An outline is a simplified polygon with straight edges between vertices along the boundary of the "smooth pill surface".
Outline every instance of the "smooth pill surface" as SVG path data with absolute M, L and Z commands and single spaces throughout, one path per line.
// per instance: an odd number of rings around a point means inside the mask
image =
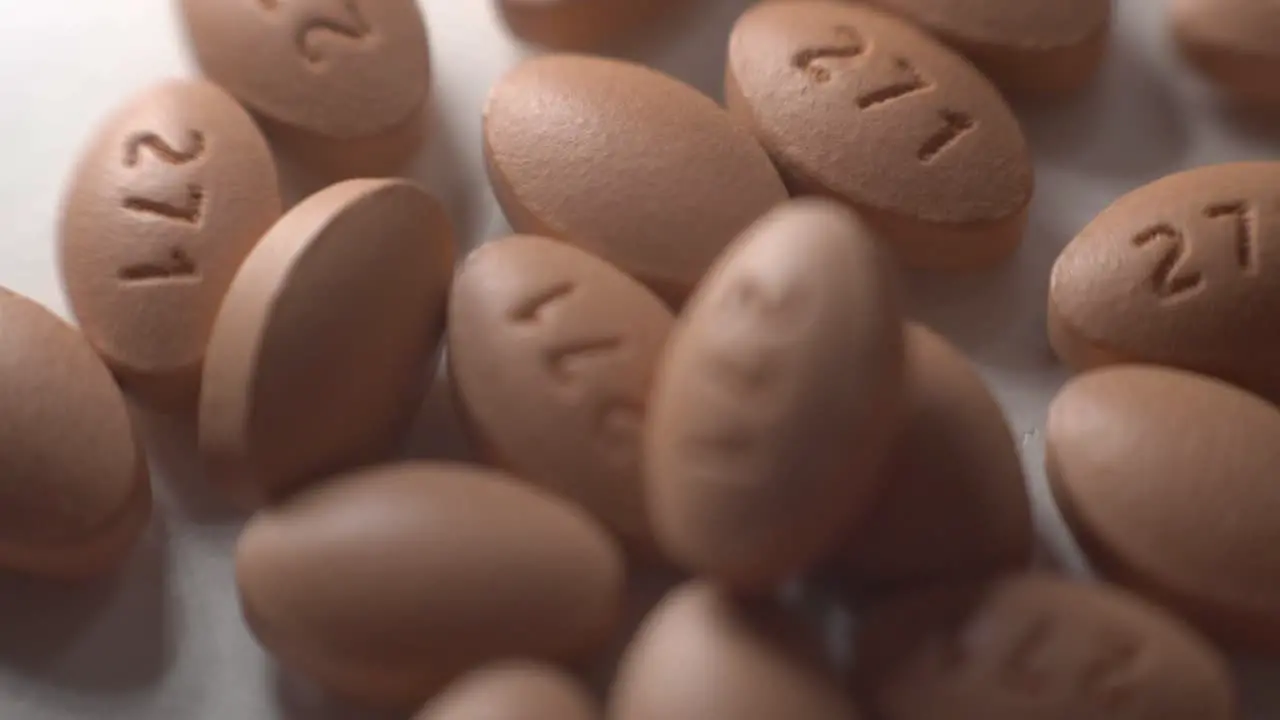
M 832 547 L 880 489 L 878 466 L 898 423 L 903 378 L 903 341 L 895 279 L 871 232 L 850 211 L 832 201 L 809 199 L 789 202 L 760 220 L 733 244 L 700 285 L 673 332 L 655 381 L 647 427 L 646 484 L 657 537 L 666 554 L 687 570 L 746 589 L 766 588 L 803 570 Z
M 667 17 L 684 3 L 679 0 L 552 0 L 495 0 L 500 14 L 511 33 L 522 40 L 548 48 L 583 51 L 607 49 L 616 44 L 630 39 Z
M 1005 91 L 1041 96 L 1066 94 L 1077 90 L 1095 76 L 1105 54 L 1112 15 L 1112 0 L 871 0 L 871 4 L 895 13 L 927 30 L 964 55 Z
M 1172 31 L 1178 48 L 1190 63 L 1229 95 L 1246 103 L 1273 106 L 1280 103 L 1280 88 L 1275 81 L 1280 69 L 1280 50 L 1275 41 L 1280 32 L 1280 6 L 1256 0 L 1175 0 L 1170 7 Z
M 708 582 L 694 581 L 672 590 L 646 619 L 632 645 L 627 649 L 610 693 L 609 716 L 613 720 L 705 720 L 709 718 L 733 718 L 737 720 L 776 720 L 783 717 L 810 720 L 855 720 L 859 717 L 846 693 L 818 653 L 819 638 L 775 606 L 743 606 Z
M 1235 695 L 1226 662 L 1207 642 L 1177 618 L 1122 591 L 1097 584 L 1085 584 L 1049 576 L 1029 575 L 1008 578 L 983 586 L 959 586 L 910 595 L 871 611 L 859 631 L 856 678 L 869 714 L 884 720 L 1231 720 L 1237 717 Z
M 578 680 L 550 666 L 526 661 L 505 661 L 469 673 L 454 683 L 416 715 L 414 720 L 598 720 L 601 716 L 595 702 Z
M 974 365 L 945 339 L 923 325 L 909 324 L 906 331 L 906 395 L 904 427 L 895 439 L 885 464 L 884 488 L 852 535 L 842 572 L 853 585 L 877 590 L 926 583 L 979 578 L 1030 565 L 1034 541 L 1031 512 L 1020 456 L 1003 412 Z
M 59 266 L 69 303 L 86 337 L 130 392 L 164 404 L 194 404 L 198 391 L 201 366 L 214 318 L 231 279 L 247 253 L 282 212 L 275 166 L 266 142 L 247 113 L 227 93 L 204 81 L 167 81 L 134 96 L 108 118 L 87 144 L 65 193 L 59 238 Z
M 829 195 L 856 206 L 909 266 L 958 270 L 988 266 L 1010 255 L 1022 241 L 1034 180 L 1028 148 L 1019 123 L 996 88 L 964 59 L 908 23 L 865 6 L 830 0 L 799 0 L 758 4 L 740 17 L 731 34 L 725 96 L 730 112 L 752 128 L 777 165 L 793 193 Z
M 633 63 L 574 55 L 550 55 L 526 61 L 503 78 L 491 92 L 484 114 L 484 144 L 489 173 L 498 200 L 515 232 L 542 235 L 570 242 L 606 259 L 647 284 L 669 301 L 681 302 L 727 244 L 758 217 L 786 198 L 786 190 L 760 145 L 709 98 L 674 78 Z
M 491 662 L 516 657 L 553 661 L 570 660 L 603 644 L 618 617 L 625 578 L 621 554 L 600 526 L 576 508 L 498 471 L 448 464 L 409 463 L 362 470 L 307 489 L 291 500 L 257 515 L 241 536 L 236 553 L 236 576 L 246 619 L 259 640 L 280 662 L 338 692 L 377 705 L 419 705 L 462 674 Z
M 0 345 L 0 394 L 5 400 L 0 439 L 5 449 L 0 464 L 0 568 L 50 577 L 71 578 L 103 573 L 121 562 L 148 524 L 152 499 L 146 460 L 125 401 L 107 368 L 79 332 L 48 310 L 25 297 L 0 289 L 0 324 L 6 337 Z
M 1260 398 L 1216 380 L 1176 370 L 1142 365 L 1098 370 L 1070 382 L 1053 401 L 1048 417 L 1046 471 L 1062 512 L 1095 567 L 1110 579 L 1125 583 L 1177 610 L 1229 646 L 1280 655 L 1280 523 L 1280 487 L 1275 480 L 1280 463 L 1280 410 Z
M 480 445 L 495 462 L 522 477 L 582 505 L 634 548 L 650 552 L 655 547 L 643 495 L 641 468 L 641 435 L 653 373 L 672 324 L 672 315 L 660 299 L 636 281 L 601 260 L 565 243 L 531 236 L 516 236 L 484 244 L 466 259 L 454 280 L 449 306 L 448 340 L 449 364 L 461 407 Z
M 255 505 L 320 477 L 378 459 L 393 448 L 417 407 L 444 327 L 447 295 L 453 268 L 454 244 L 451 226 L 441 206 L 416 184 L 397 180 L 352 180 L 332 186 L 298 204 L 274 226 L 248 256 L 233 281 L 214 325 L 204 372 L 199 421 L 199 445 L 219 484 L 245 504 Z
M 1254 162 L 1209 166 L 1169 176 L 1129 193 L 1107 208 L 1064 249 L 1052 270 L 1048 311 L 1050 340 L 1059 357 L 1077 371 L 1122 362 L 1145 362 L 1174 366 L 1225 379 L 1280 402 L 1280 337 L 1273 330 L 1280 305 L 1280 163 Z

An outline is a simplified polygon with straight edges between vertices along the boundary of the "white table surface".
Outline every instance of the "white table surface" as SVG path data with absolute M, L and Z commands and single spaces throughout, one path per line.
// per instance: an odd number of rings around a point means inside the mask
M 0 720 L 251 720 L 373 717 L 333 707 L 297 682 L 281 678 L 243 627 L 235 598 L 229 554 L 241 520 L 204 487 L 192 466 L 186 434 L 152 424 L 159 511 L 145 542 L 121 574 L 87 586 L 61 587 L 0 576 Z M 1064 243 L 1117 195 L 1173 171 L 1213 162 L 1277 157 L 1280 128 L 1234 116 L 1176 59 L 1163 27 L 1165 0 L 1117 0 L 1117 20 L 1109 62 L 1093 90 L 1055 107 L 1019 108 L 1036 152 L 1038 186 L 1026 246 L 1010 265 L 987 275 L 958 280 L 911 279 L 913 312 L 968 349 L 993 384 L 1023 442 L 1047 544 L 1068 553 L 1067 565 L 1079 567 L 1045 498 L 1039 465 L 1040 425 L 1047 402 L 1063 379 L 1044 338 L 1044 301 L 1050 264 Z M 135 91 L 158 79 L 193 72 L 170 0 L 0 0 L 0 283 L 66 313 L 54 266 L 54 236 L 61 190 L 72 163 L 98 119 Z M 438 133 L 417 175 L 445 200 L 468 244 L 507 230 L 486 186 L 480 155 L 479 114 L 489 85 L 525 53 L 506 38 L 487 0 L 423 0 L 433 47 Z M 718 97 L 728 27 L 750 0 L 704 0 L 705 8 L 674 34 L 636 55 Z M 424 414 L 417 450 L 422 454 L 458 454 L 455 429 L 437 397 Z M 1280 718 L 1280 673 L 1256 666 L 1246 672 L 1251 718 Z

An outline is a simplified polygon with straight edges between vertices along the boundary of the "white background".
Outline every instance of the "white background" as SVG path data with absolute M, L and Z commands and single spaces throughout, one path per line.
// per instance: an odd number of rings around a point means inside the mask
M 152 427 L 159 453 L 156 482 L 160 507 L 145 544 L 119 576 L 87 586 L 61 587 L 0 577 L 0 720 L 116 719 L 127 720 L 249 720 L 367 717 L 332 708 L 294 681 L 281 679 L 243 628 L 235 600 L 229 556 L 240 520 L 202 486 L 180 434 Z M 1049 544 L 1063 546 L 1039 479 L 1039 425 L 1047 402 L 1063 378 L 1043 337 L 1044 301 L 1050 264 L 1064 243 L 1117 195 L 1170 172 L 1212 162 L 1277 157 L 1280 127 L 1233 115 L 1218 105 L 1212 93 L 1177 60 L 1165 33 L 1163 0 L 1120 0 L 1110 58 L 1096 86 L 1082 96 L 1054 106 L 1018 107 L 1036 151 L 1038 188 L 1026 245 L 1014 262 L 991 274 L 959 280 L 911 278 L 914 312 L 966 348 L 993 382 L 1022 441 Z M 172 4 L 167 0 L 0 0 L 0 283 L 66 313 L 54 267 L 54 236 L 62 184 L 96 121 L 131 94 L 158 79 L 192 73 Z M 487 0 L 425 0 L 435 71 L 437 135 L 417 174 L 444 198 L 468 244 L 506 231 L 485 184 L 480 156 L 479 116 L 487 88 L 524 53 L 506 38 Z M 635 55 L 718 97 L 728 27 L 749 0 L 707 0 L 686 26 Z M 1254 668 L 1250 694 L 1257 718 L 1280 717 L 1280 674 Z M 451 427 L 437 427 L 447 409 L 433 405 L 425 414 L 417 450 L 428 453 L 452 448 Z M 1270 684 L 1274 701 L 1257 697 Z

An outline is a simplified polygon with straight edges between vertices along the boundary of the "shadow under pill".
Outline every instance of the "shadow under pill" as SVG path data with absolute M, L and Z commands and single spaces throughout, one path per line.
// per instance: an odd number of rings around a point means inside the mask
M 196 423 L 192 417 L 171 415 L 134 404 L 132 410 L 148 454 L 154 485 L 174 499 L 177 511 L 185 518 L 200 524 L 222 524 L 242 520 L 245 514 L 234 506 L 209 480 L 199 456 Z
M 729 40 L 732 28 L 739 17 L 753 4 L 752 0 L 703 0 L 699 2 L 689 2 L 689 6 L 640 46 L 622 53 L 622 57 L 636 61 L 672 75 L 691 85 L 718 102 L 722 101 Z
M 273 664 L 271 672 L 274 676 L 276 702 L 280 720 L 406 720 L 412 715 L 410 711 L 389 712 L 361 708 L 328 692 L 307 679 L 295 675 Z
M 463 420 L 458 410 L 456 397 L 448 369 L 448 356 L 442 349 L 440 361 L 405 440 L 401 455 L 407 459 L 420 459 L 469 463 L 481 463 L 478 453 L 471 442 Z

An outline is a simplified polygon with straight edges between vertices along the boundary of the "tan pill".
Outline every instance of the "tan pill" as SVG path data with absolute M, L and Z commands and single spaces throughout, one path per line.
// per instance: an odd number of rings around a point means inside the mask
M 1002 410 L 975 367 L 961 352 L 929 328 L 909 323 L 906 332 L 906 405 L 904 426 L 892 444 L 885 466 L 884 488 L 863 520 L 856 526 L 843 560 L 842 573 L 854 586 L 880 591 L 926 583 L 972 580 L 1029 566 L 1034 542 L 1030 505 L 1018 450 Z
M 246 254 L 281 213 L 274 159 L 252 120 L 229 95 L 208 82 L 173 80 L 156 85 L 130 99 L 101 126 L 84 150 L 65 194 L 59 238 L 59 268 L 70 305 L 87 338 L 127 388 L 148 400 L 173 407 L 195 405 L 202 363 L 213 321 L 229 283 Z
M 452 228 L 441 206 L 415 183 L 396 180 L 351 180 L 328 188 L 298 204 L 274 226 L 248 256 L 232 282 L 213 328 L 205 367 L 199 417 L 199 445 L 218 483 L 244 504 L 255 505 L 288 492 L 309 481 L 379 459 L 392 450 L 416 409 L 444 328 L 446 300 L 455 256 Z
M 1051 273 L 1048 316 L 1049 337 L 1059 357 L 1076 370 L 1132 361 L 1174 366 L 1222 378 L 1280 402 L 1280 339 L 1274 331 L 1274 319 L 1280 312 L 1280 221 L 1280 163 L 1254 162 L 1209 166 L 1172 175 L 1131 192 L 1106 209 L 1063 250 Z
M 673 78 L 633 63 L 574 55 L 551 55 L 523 62 L 493 88 L 484 113 L 484 141 L 489 173 L 498 200 L 515 231 L 566 240 L 606 259 L 650 286 L 668 301 L 681 303 L 723 248 L 753 221 L 787 196 L 785 188 L 759 144 L 710 99 Z
M 1280 88 L 1275 81 L 1280 68 L 1280 51 L 1275 42 L 1280 33 L 1280 6 L 1256 0 L 1175 0 L 1170 7 L 1172 32 L 1178 47 L 1188 61 L 1227 94 L 1247 104 L 1273 106 L 1280 102 Z
M 607 49 L 651 29 L 685 3 L 679 0 L 527 0 L 496 0 L 498 10 L 511 33 L 525 41 L 548 48 L 584 51 Z
M 307 489 L 291 500 L 256 516 L 241 536 L 236 553 L 236 576 L 246 620 L 258 639 L 283 664 L 344 695 L 379 706 L 420 705 L 460 675 L 494 661 L 515 657 L 552 661 L 571 660 L 602 646 L 618 617 L 625 578 L 621 554 L 600 527 L 579 510 L 499 472 L 450 464 L 409 463 L 365 469 Z
M 671 591 L 645 621 L 624 657 L 610 694 L 609 715 L 610 720 L 706 720 L 710 718 L 733 718 L 737 720 L 775 720 L 786 718 L 813 720 L 857 720 L 858 713 L 830 669 L 820 661 L 820 641 L 808 628 L 778 608 L 765 603 L 741 603 L 709 582 L 693 581 Z
M 1027 143 L 1016 118 L 994 86 L 965 60 L 910 24 L 865 6 L 830 0 L 799 0 L 757 4 L 740 18 L 731 34 L 725 96 L 730 111 L 752 129 L 774 160 L 793 193 L 833 196 L 855 206 L 909 265 L 926 269 L 965 270 L 990 266 L 1015 252 L 1024 233 L 1034 180 Z
M 1233 683 L 1224 658 L 1179 619 L 1120 590 L 1046 576 L 1030 575 L 1007 578 L 987 585 L 956 586 L 906 596 L 869 613 L 859 630 L 856 678 L 868 712 L 883 720 L 1162 720 L 1233 720 L 1238 717 Z
M 1280 410 L 1261 398 L 1207 377 L 1153 366 L 1126 366 L 1100 370 L 1078 377 L 1061 391 L 1048 409 L 1046 470 L 1056 498 L 1081 547 L 1100 572 L 1169 606 L 1232 648 L 1280 655 L 1280 589 L 1274 579 L 1280 575 L 1280 489 L 1273 478 L 1280 463 Z
M 640 461 L 641 434 L 653 372 L 672 325 L 671 311 L 650 291 L 609 264 L 565 243 L 531 236 L 516 236 L 485 244 L 469 256 L 455 277 L 449 307 L 448 346 L 454 386 L 475 436 L 493 460 L 515 474 L 582 505 L 635 549 L 651 555 L 655 547 L 643 495 Z
M 964 55 L 1004 91 L 1040 96 L 1062 95 L 1077 91 L 1095 76 L 1105 55 L 1110 32 L 1113 0 L 870 0 L 872 4 L 899 15 L 927 30 Z
M 595 702 L 578 680 L 553 667 L 528 661 L 505 661 L 471 672 L 453 684 L 415 716 L 415 720 L 598 720 L 601 716 Z
M 79 332 L 43 307 L 24 297 L 0 288 L 0 325 L 6 334 L 0 358 L 0 396 L 5 397 L 4 420 L 0 424 L 0 442 L 5 447 L 0 465 L 0 568 L 55 578 L 78 578 L 108 572 L 126 557 L 149 522 L 152 500 L 147 463 L 125 401 L 107 368 Z
M 647 427 L 646 484 L 657 538 L 668 556 L 687 570 L 747 590 L 765 589 L 800 572 L 833 548 L 864 511 L 881 484 L 878 466 L 897 427 L 903 383 L 902 323 L 892 271 L 870 232 L 848 209 L 825 199 L 791 201 L 759 220 L 732 245 L 700 285 L 673 332 L 655 381 Z

